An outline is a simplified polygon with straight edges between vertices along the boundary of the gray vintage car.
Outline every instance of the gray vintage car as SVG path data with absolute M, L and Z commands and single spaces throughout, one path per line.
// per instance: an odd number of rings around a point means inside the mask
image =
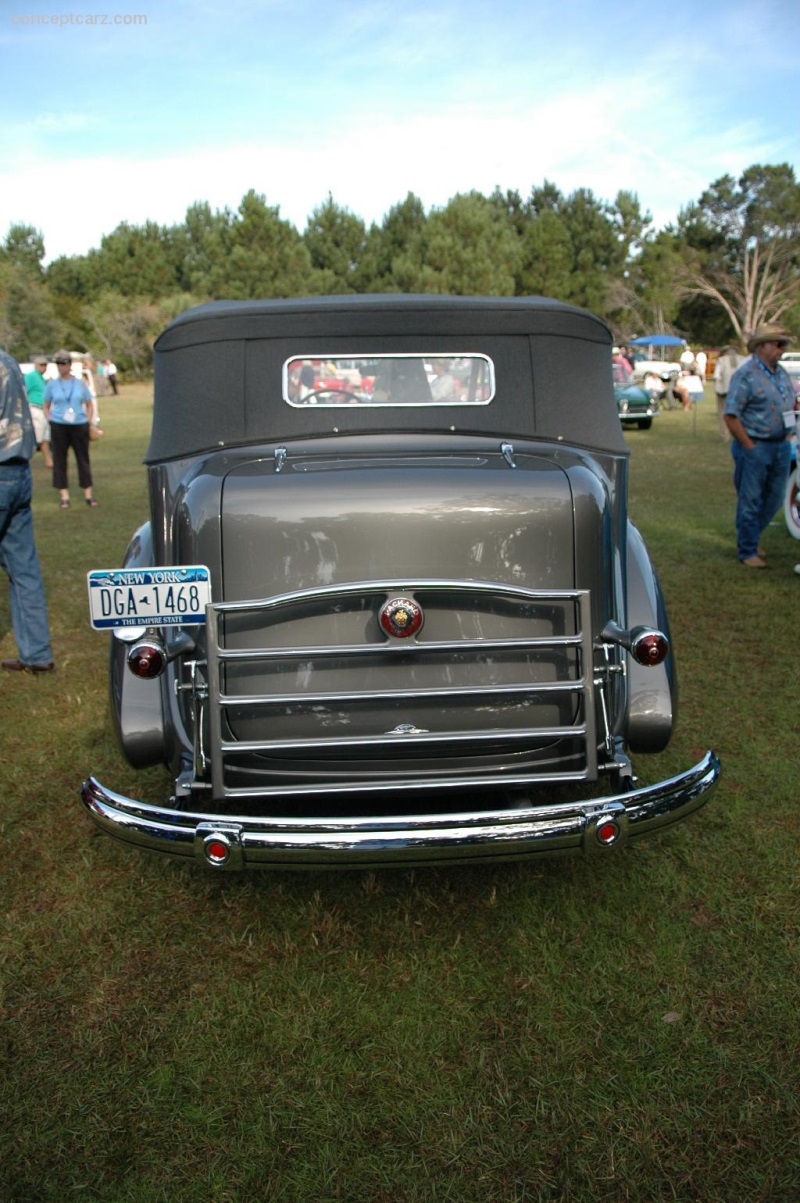
M 712 751 L 684 773 L 637 787 L 629 754 L 664 750 L 676 719 L 676 683 L 662 594 L 644 542 L 626 515 L 628 456 L 614 399 L 609 329 L 592 314 L 552 300 L 391 295 L 210 303 L 182 314 L 155 343 L 155 417 L 147 458 L 151 518 L 135 533 L 121 567 L 89 573 L 92 623 L 111 632 L 111 706 L 122 749 L 133 766 L 168 765 L 174 783 L 162 806 L 124 796 L 91 777 L 82 786 L 84 804 L 101 829 L 134 845 L 196 860 L 215 868 L 361 866 L 525 857 L 571 849 L 603 852 L 690 814 L 705 802 L 720 772 Z

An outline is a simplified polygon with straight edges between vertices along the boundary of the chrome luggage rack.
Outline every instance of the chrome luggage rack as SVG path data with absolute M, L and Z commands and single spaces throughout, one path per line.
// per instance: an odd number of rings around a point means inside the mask
M 193 694 L 196 706 L 196 769 L 210 773 L 212 794 L 217 800 L 296 795 L 340 795 L 520 787 L 539 783 L 596 780 L 598 768 L 598 744 L 609 746 L 609 733 L 598 736 L 595 689 L 607 680 L 595 672 L 588 590 L 537 590 L 491 582 L 438 579 L 393 579 L 332 585 L 258 599 L 211 603 L 207 609 L 207 692 L 194 673 Z M 253 629 L 261 632 L 311 612 L 334 614 L 354 605 L 367 613 L 399 595 L 415 599 L 424 607 L 439 604 L 516 607 L 526 617 L 557 613 L 566 633 L 506 638 L 425 639 L 424 630 L 411 638 L 384 637 L 383 642 L 313 644 L 308 646 L 229 647 L 225 624 L 232 616 L 254 615 Z M 233 710 L 299 712 L 310 707 L 335 706 L 339 712 L 404 703 L 502 705 L 503 699 L 517 703 L 547 695 L 571 710 L 573 721 L 557 725 L 499 727 L 433 731 L 405 722 L 380 735 L 359 733 L 297 738 L 232 739 L 229 718 Z M 500 684 L 390 689 L 301 690 L 242 695 L 229 692 L 228 676 L 233 667 L 299 662 L 314 665 L 345 661 L 349 667 L 363 657 L 421 663 L 433 656 L 472 657 L 478 665 L 492 654 L 520 653 L 520 680 Z M 227 780 L 244 759 L 308 756 L 309 773 L 278 781 L 262 771 L 254 785 L 230 785 Z M 563 679 L 538 681 L 521 672 L 529 667 L 527 656 L 549 656 L 570 666 Z M 524 752 L 559 742 L 575 746 L 569 765 L 525 763 Z M 354 768 L 354 760 L 368 752 L 398 756 L 387 773 Z M 315 760 L 340 760 L 344 769 L 323 779 Z M 202 713 L 206 700 L 210 755 L 199 743 L 204 726 Z M 605 700 L 601 697 L 601 720 L 605 725 Z M 437 755 L 449 764 L 432 764 Z

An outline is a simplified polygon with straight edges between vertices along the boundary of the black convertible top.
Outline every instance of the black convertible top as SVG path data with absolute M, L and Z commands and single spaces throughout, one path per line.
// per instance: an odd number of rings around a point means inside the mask
M 256 301 L 214 301 L 184 312 L 167 327 L 154 344 L 155 408 L 148 464 L 227 446 L 288 440 L 333 433 L 348 434 L 386 431 L 482 433 L 496 436 L 551 439 L 623 454 L 625 450 L 610 373 L 612 335 L 605 323 L 589 312 L 558 301 L 539 297 L 509 298 L 395 294 L 391 293 Z M 343 406 L 332 409 L 290 407 L 282 397 L 282 368 L 287 359 L 367 356 L 394 352 L 430 355 L 484 353 L 495 362 L 496 394 L 490 405 L 465 408 L 433 405 L 420 409 Z

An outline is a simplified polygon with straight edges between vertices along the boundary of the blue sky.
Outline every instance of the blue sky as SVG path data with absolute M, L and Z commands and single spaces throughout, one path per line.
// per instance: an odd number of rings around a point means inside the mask
M 548 178 L 566 193 L 583 186 L 610 201 L 621 187 L 636 192 L 660 229 L 721 174 L 738 174 L 750 164 L 789 162 L 798 170 L 800 139 L 800 4 L 795 0 L 680 0 L 669 7 L 622 0 L 493 0 L 368 0 L 100 0 L 61 7 L 58 0 L 1 0 L 0 53 L 3 69 L 3 118 L 0 122 L 0 237 L 12 222 L 30 222 L 44 233 L 47 257 L 85 252 L 121 221 L 179 223 L 193 200 L 234 209 L 252 187 L 302 230 L 310 211 L 330 194 L 368 222 L 376 220 L 413 190 L 430 209 L 462 191 L 516 188 L 524 195 Z

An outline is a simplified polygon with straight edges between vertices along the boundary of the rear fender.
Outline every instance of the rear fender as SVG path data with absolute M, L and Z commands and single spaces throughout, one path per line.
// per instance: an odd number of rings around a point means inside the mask
M 628 696 L 625 731 L 626 742 L 632 752 L 654 753 L 663 750 L 670 740 L 677 714 L 678 691 L 673 655 L 671 651 L 662 665 L 655 667 L 642 666 L 629 657 L 627 665 Z M 657 576 L 642 536 L 634 524 L 627 522 L 627 626 L 643 625 L 655 627 L 670 636 L 665 604 Z
M 130 645 L 112 635 L 110 642 L 110 656 L 109 673 L 111 714 L 118 741 L 127 760 L 137 769 L 169 761 L 169 751 L 167 744 L 162 680 L 143 680 L 134 676 L 126 667 L 126 658 Z M 142 525 L 131 539 L 123 561 L 123 568 L 150 567 L 154 564 L 151 527 L 149 522 Z

